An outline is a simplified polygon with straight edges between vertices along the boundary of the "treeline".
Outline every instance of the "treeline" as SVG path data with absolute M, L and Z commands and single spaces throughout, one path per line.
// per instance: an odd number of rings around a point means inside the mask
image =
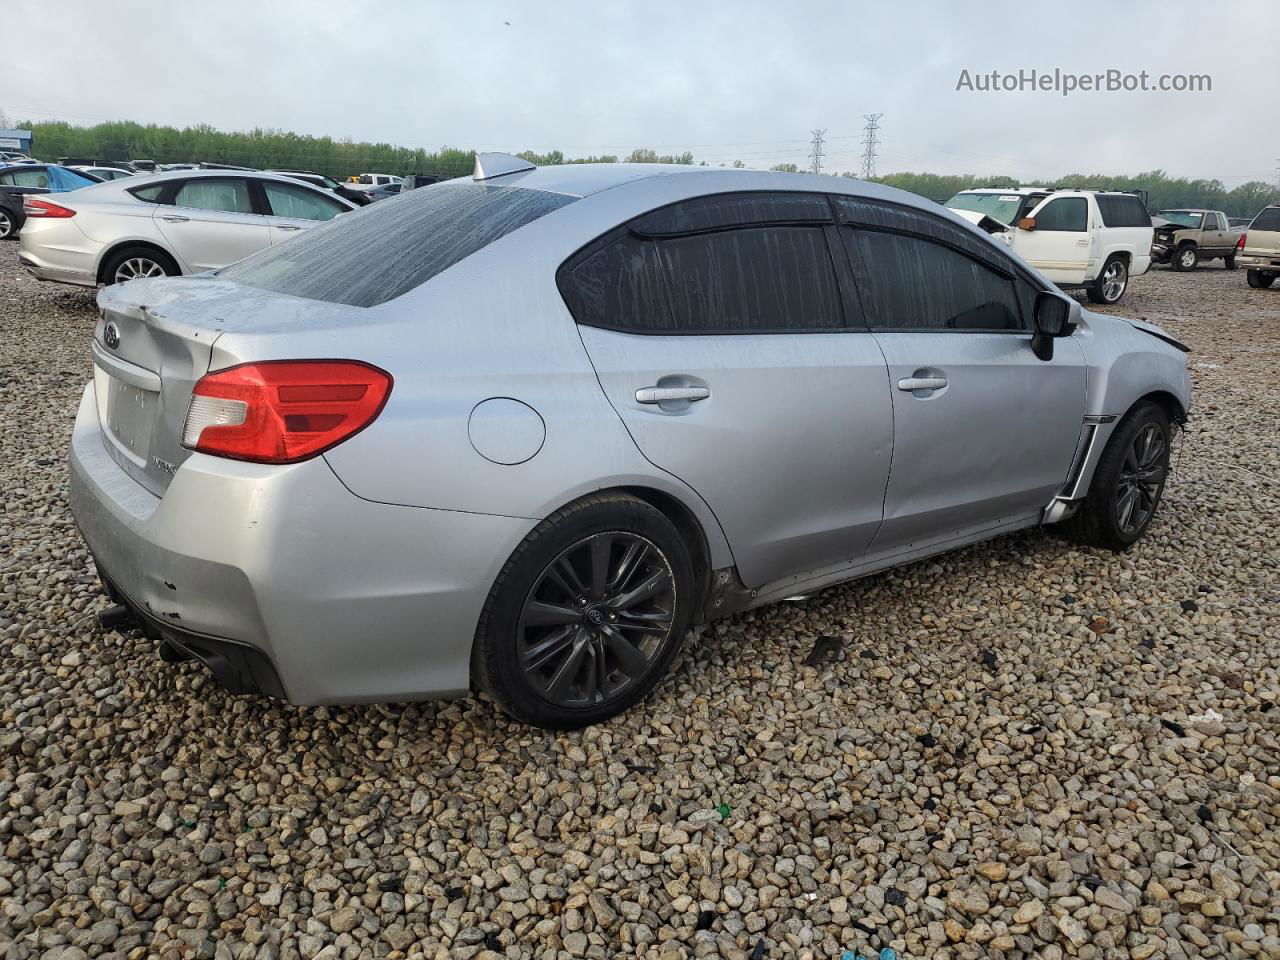
M 280 130 L 262 129 L 240 132 L 219 131 L 206 124 L 182 128 L 117 121 L 83 128 L 62 122 L 35 122 L 18 125 L 32 128 L 34 155 L 46 159 L 75 155 L 106 160 L 151 159 L 161 163 L 209 161 L 267 169 L 309 169 L 341 179 L 355 173 L 467 175 L 473 168 L 474 151 L 445 147 L 437 152 L 394 145 L 306 136 Z M 1280 202 L 1280 189 L 1256 180 L 1228 190 L 1220 180 L 1171 178 L 1159 169 L 1134 175 L 1075 174 L 1052 181 L 1034 181 L 1037 185 L 1101 189 L 1146 190 L 1151 210 L 1175 207 L 1201 207 L 1221 210 L 1232 216 L 1252 216 L 1266 204 Z M 989 185 L 1018 186 L 1019 179 L 1007 176 L 947 175 L 920 173 L 894 173 L 876 179 L 881 182 L 942 202 L 962 189 Z M 568 158 L 560 151 L 519 154 L 537 165 L 594 162 L 638 162 L 695 164 L 693 153 L 663 154 L 641 147 L 627 155 L 608 155 Z M 783 163 L 771 169 L 797 173 L 797 164 Z

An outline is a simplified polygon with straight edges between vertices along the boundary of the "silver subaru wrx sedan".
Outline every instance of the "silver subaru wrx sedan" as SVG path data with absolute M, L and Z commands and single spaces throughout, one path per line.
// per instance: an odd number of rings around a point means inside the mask
M 1190 398 L 1184 347 L 1157 327 L 1084 311 L 1006 248 L 938 205 L 881 185 L 817 176 L 627 164 L 534 167 L 512 156 L 480 155 L 474 177 L 425 187 L 315 228 L 229 267 L 192 277 L 134 280 L 101 291 L 92 380 L 84 392 L 71 447 L 73 511 L 117 610 L 159 639 L 165 659 L 200 659 L 227 688 L 309 704 L 444 697 L 479 687 L 515 718 L 554 728 L 601 721 L 637 702 L 660 680 L 691 624 L 802 593 L 1022 528 L 1062 522 L 1083 543 L 1124 550 L 1150 526 L 1168 476 L 1171 429 L 1185 420 Z

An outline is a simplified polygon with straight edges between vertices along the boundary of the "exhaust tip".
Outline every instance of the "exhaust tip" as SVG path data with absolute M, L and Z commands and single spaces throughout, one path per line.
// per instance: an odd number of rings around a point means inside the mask
M 105 630 L 109 630 L 135 624 L 134 614 L 124 604 L 116 604 L 98 613 L 97 619 L 100 627 Z

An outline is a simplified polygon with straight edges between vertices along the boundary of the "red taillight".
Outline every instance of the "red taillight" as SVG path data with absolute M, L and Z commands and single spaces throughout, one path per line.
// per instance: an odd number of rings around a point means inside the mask
M 1236 248 L 1238 250 L 1243 250 L 1246 244 L 1247 233 L 1242 233 L 1237 243 Z
M 306 360 L 249 363 L 207 374 L 194 387 L 183 430 L 182 446 L 212 455 L 264 463 L 292 463 L 314 457 L 363 429 L 380 414 L 394 382 L 387 372 L 362 362 L 347 360 Z
M 23 202 L 23 211 L 26 218 L 69 218 L 75 216 L 76 211 L 39 197 L 26 195 Z

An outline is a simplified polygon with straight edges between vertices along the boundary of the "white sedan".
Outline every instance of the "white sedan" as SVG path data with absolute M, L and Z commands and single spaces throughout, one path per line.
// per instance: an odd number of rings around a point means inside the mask
M 24 203 L 25 220 L 18 259 L 36 279 L 93 287 L 144 277 L 187 275 L 221 268 L 272 245 L 286 241 L 308 227 L 358 208 L 333 194 L 287 178 L 253 172 L 184 170 L 149 176 L 130 177 L 55 196 L 28 196 Z

